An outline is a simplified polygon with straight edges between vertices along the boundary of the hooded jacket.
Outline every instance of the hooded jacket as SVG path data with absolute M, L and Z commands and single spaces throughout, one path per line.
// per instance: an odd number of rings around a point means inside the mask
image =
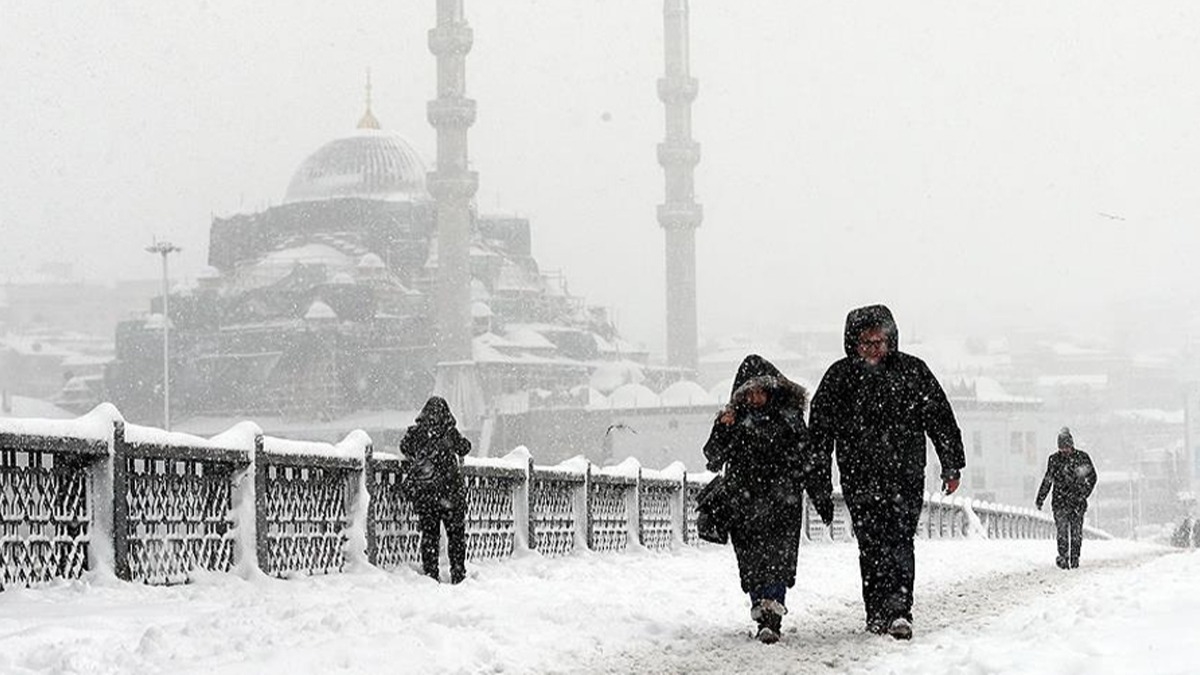
M 734 380 L 729 403 L 718 416 L 704 449 L 708 470 L 725 472 L 725 493 L 731 539 L 738 559 L 742 588 L 748 592 L 769 584 L 781 583 L 789 587 L 794 583 L 803 510 L 803 493 L 808 463 L 808 434 L 803 415 L 807 400 L 806 389 L 784 377 L 774 365 L 756 354 L 744 359 Z M 766 403 L 760 406 L 750 404 L 755 392 L 766 393 Z M 731 412 L 734 420 L 728 425 L 721 418 Z
M 926 461 L 926 435 L 931 440 L 939 458 L 944 479 L 957 478 L 965 463 L 961 433 L 946 395 L 926 364 L 919 358 L 899 351 L 899 334 L 891 311 L 881 304 L 853 309 L 847 316 L 844 333 L 845 357 L 833 363 L 825 374 L 814 397 L 810 417 L 816 467 L 813 480 L 831 492 L 831 457 L 836 453 L 842 488 L 848 498 L 865 493 L 886 495 L 919 493 L 923 486 Z M 857 354 L 857 341 L 863 330 L 882 327 L 888 341 L 888 353 L 877 366 L 871 366 Z
M 465 489 L 459 459 L 470 452 L 472 444 L 456 429 L 456 421 L 444 399 L 434 396 L 429 399 L 401 441 L 399 449 L 404 456 L 403 484 L 405 493 L 419 511 L 432 509 L 441 503 L 465 500 Z
M 708 469 L 715 472 L 724 468 L 727 488 L 732 496 L 734 509 L 744 517 L 756 519 L 764 513 L 778 514 L 786 510 L 798 513 L 809 465 L 808 434 L 803 415 L 807 402 L 807 390 L 787 378 L 772 364 L 760 356 L 751 354 L 744 359 L 734 379 L 729 403 L 723 412 L 732 411 L 735 420 L 733 424 L 722 424 L 719 415 L 704 449 Z M 767 394 L 767 403 L 760 408 L 752 407 L 748 400 L 752 392 L 758 390 Z

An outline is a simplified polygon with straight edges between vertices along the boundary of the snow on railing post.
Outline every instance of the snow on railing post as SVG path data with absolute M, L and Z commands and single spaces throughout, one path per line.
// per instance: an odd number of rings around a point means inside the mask
M 801 496 L 801 532 L 800 545 L 811 543 L 809 535 L 809 528 L 811 517 L 809 513 L 810 503 L 807 491 L 802 491 Z
M 254 481 L 255 509 L 255 549 L 258 568 L 264 572 L 269 572 L 268 527 L 267 523 L 268 499 L 268 481 L 267 464 L 263 461 L 264 447 L 264 437 L 262 433 L 257 433 L 254 439 L 254 465 L 253 469 Z
M 378 536 L 376 519 L 370 515 L 374 507 L 372 495 L 376 494 L 377 489 L 373 453 L 373 443 L 368 443 L 365 448 L 363 466 L 364 486 L 367 496 L 367 508 L 365 530 L 367 559 L 370 565 L 378 566 Z
M 534 516 L 534 461 L 531 454 L 527 459 L 524 469 L 524 479 L 520 484 L 514 485 L 513 503 L 514 507 L 514 516 L 515 544 L 518 549 L 535 550 L 537 545 L 536 520 Z
M 107 452 L 104 457 L 89 464 L 88 495 L 91 506 L 91 520 L 89 524 L 88 569 L 109 577 L 114 576 L 115 562 L 112 548 L 113 484 L 113 455 L 115 443 L 115 419 L 111 425 L 113 433 L 108 436 Z
M 371 563 L 369 551 L 370 543 L 371 520 L 369 516 L 370 502 L 370 493 L 367 482 L 370 472 L 370 460 L 372 452 L 372 442 L 366 442 L 362 444 L 361 463 L 357 471 L 352 469 L 345 472 L 343 494 L 345 519 L 343 530 L 346 538 L 343 547 L 344 560 L 351 569 L 360 569 Z M 360 431 L 355 431 L 350 434 L 359 437 L 349 442 L 350 436 L 341 443 L 360 442 L 365 433 Z
M 129 510 L 128 505 L 128 480 L 127 463 L 128 447 L 125 441 L 124 421 L 114 421 L 114 438 L 112 460 L 112 491 L 111 495 L 112 511 L 112 531 L 113 572 L 118 579 L 130 581 L 131 575 L 128 553 L 128 536 L 129 532 L 128 521 Z
M 582 510 L 583 518 L 584 539 L 587 550 L 593 550 L 594 540 L 592 524 L 593 520 L 592 509 L 592 493 L 593 489 L 592 478 L 592 464 L 589 459 L 586 464 L 583 493 L 584 507 Z
M 688 544 L 687 536 L 688 532 L 687 517 L 687 475 L 686 470 L 682 470 L 679 483 L 677 499 L 673 500 L 672 525 L 675 539 L 679 544 L 686 545 Z
M 628 518 L 627 522 L 629 537 L 628 541 L 633 542 L 640 546 L 644 546 L 643 536 L 642 491 L 643 487 L 642 480 L 642 469 L 639 465 L 631 495 L 627 489 L 626 496 Z

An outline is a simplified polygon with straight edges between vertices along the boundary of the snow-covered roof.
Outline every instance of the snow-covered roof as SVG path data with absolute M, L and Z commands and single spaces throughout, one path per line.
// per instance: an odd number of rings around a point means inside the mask
M 601 362 L 591 374 L 589 382 L 591 386 L 602 392 L 610 392 L 627 383 L 639 384 L 646 379 L 642 365 L 635 362 L 626 360 Z
M 1175 410 L 1169 411 L 1157 409 L 1125 409 L 1114 411 L 1114 415 L 1120 418 L 1135 422 L 1167 424 L 1172 425 L 1182 425 L 1185 421 L 1185 410 Z
M 1037 386 L 1042 387 L 1081 386 L 1085 386 L 1093 388 L 1103 388 L 1108 386 L 1109 379 L 1107 374 L 1067 374 L 1065 375 L 1055 375 L 1039 376 L 1036 381 Z
M 57 419 L 74 419 L 76 415 L 46 400 L 22 396 L 12 395 L 7 398 L 8 410 L 0 405 L 0 418 L 34 418 Z

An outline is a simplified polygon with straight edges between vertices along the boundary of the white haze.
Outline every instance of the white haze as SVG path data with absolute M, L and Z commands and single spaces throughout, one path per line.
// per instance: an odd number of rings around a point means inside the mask
M 829 2 L 693 0 L 692 71 L 700 80 L 693 130 L 704 151 L 695 175 L 706 219 L 697 236 L 700 328 L 705 335 L 839 324 L 848 305 L 889 301 L 904 327 L 977 332 L 1018 324 L 1106 334 L 1120 322 L 1175 340 L 1171 318 L 1194 303 L 1190 262 L 1197 244 L 1200 94 L 1193 74 L 1200 57 L 1200 7 L 1190 2 Z M 88 279 L 156 277 L 157 259 L 141 251 L 154 235 L 184 246 L 175 268 L 192 276 L 205 265 L 210 217 L 279 203 L 295 166 L 319 145 L 350 130 L 362 113 L 364 71 L 373 70 L 375 113 L 385 127 L 401 132 L 432 161 L 435 135 L 425 119 L 425 103 L 434 96 L 434 61 L 425 44 L 434 1 L 150 2 L 121 1 L 0 3 L 0 278 L 22 278 L 46 261 L 68 261 Z M 468 59 L 468 92 L 480 105 L 470 139 L 481 210 L 515 212 L 532 218 L 535 253 L 544 268 L 564 271 L 572 291 L 613 310 L 626 334 L 660 352 L 663 332 L 663 237 L 654 217 L 664 186 L 654 147 L 663 137 L 663 112 L 654 87 L 662 72 L 662 2 L 642 0 L 467 0 L 466 11 L 477 41 Z

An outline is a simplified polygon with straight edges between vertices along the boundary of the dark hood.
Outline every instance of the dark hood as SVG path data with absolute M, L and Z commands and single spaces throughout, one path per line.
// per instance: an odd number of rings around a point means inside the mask
M 748 381 L 753 378 L 765 376 L 778 378 L 782 376 L 781 372 L 771 363 L 764 358 L 756 354 L 751 354 L 744 358 L 735 376 L 731 390 L 731 396 Z
M 751 389 L 763 389 L 769 392 L 771 404 L 783 408 L 797 408 L 803 411 L 807 405 L 807 391 L 800 385 L 788 379 L 771 363 L 757 354 L 751 354 L 744 359 L 735 377 L 729 404 L 740 408 Z
M 844 335 L 844 351 L 849 358 L 857 356 L 856 347 L 859 334 L 865 329 L 877 327 L 883 328 L 888 338 L 889 353 L 893 354 L 899 351 L 898 336 L 898 330 L 892 314 L 885 305 L 879 304 L 861 307 L 851 310 L 847 316 Z
M 443 432 L 455 426 L 456 420 L 452 414 L 446 401 L 442 397 L 432 396 L 426 403 L 416 418 L 416 426 L 439 432 Z

